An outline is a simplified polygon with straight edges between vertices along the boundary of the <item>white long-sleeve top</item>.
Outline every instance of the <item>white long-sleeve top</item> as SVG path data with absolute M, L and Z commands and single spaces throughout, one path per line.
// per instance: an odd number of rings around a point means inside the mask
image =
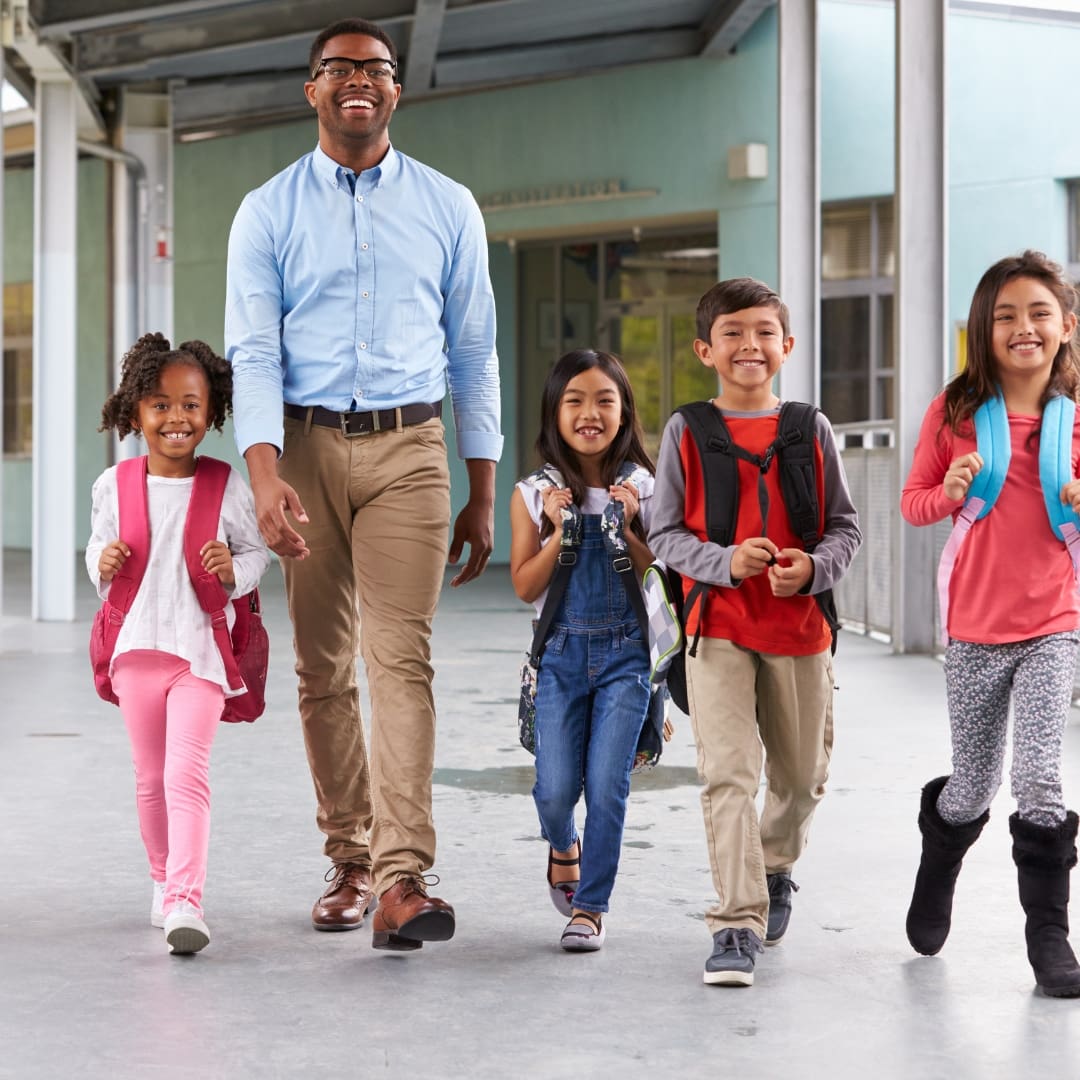
M 185 565 L 183 550 L 183 531 L 194 479 L 147 476 L 150 549 L 146 573 L 119 634 L 113 658 L 132 650 L 158 650 L 187 660 L 194 675 L 221 686 L 228 697 L 244 691 L 230 691 L 220 653 L 214 640 L 209 618 L 200 606 Z M 271 556 L 258 530 L 252 493 L 236 470 L 231 470 L 222 502 L 217 538 L 225 542 L 232 553 L 235 587 L 226 590 L 232 600 L 251 593 L 269 565 Z M 92 534 L 86 548 L 86 567 L 101 599 L 107 599 L 111 583 L 102 582 L 98 570 L 100 554 L 107 545 L 120 537 L 116 466 L 99 475 L 92 489 Z M 236 617 L 229 602 L 225 609 L 230 629 Z

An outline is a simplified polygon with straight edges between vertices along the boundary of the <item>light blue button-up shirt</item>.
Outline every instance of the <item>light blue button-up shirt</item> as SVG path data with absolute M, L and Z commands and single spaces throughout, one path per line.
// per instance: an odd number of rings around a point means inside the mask
M 495 347 L 495 308 L 488 270 L 485 227 L 478 207 L 468 189 L 391 147 L 379 165 L 355 176 L 317 148 L 244 197 L 229 236 L 225 330 L 226 355 L 234 368 L 234 420 L 240 454 L 258 442 L 283 447 L 282 402 L 341 411 L 366 411 L 441 400 L 450 386 L 460 457 L 498 460 L 501 454 L 498 362 Z

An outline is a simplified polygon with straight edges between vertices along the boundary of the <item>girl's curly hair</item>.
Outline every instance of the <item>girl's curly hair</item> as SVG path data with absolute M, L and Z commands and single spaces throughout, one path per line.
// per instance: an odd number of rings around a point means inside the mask
M 204 342 L 197 340 L 183 342 L 175 350 L 160 332 L 144 334 L 123 357 L 120 386 L 104 403 L 100 431 L 115 430 L 120 439 L 136 430 L 133 423 L 140 401 L 157 390 L 162 372 L 166 367 L 176 364 L 184 364 L 200 368 L 205 374 L 210 391 L 209 408 L 209 424 L 221 432 L 225 418 L 232 412 L 232 368 L 227 360 L 219 356 Z

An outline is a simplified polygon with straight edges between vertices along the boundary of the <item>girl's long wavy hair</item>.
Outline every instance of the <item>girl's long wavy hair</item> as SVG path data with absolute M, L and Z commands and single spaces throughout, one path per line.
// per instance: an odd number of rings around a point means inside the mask
M 1029 278 L 1045 286 L 1059 303 L 1063 317 L 1077 310 L 1078 293 L 1059 265 L 1039 251 L 1026 250 L 1022 254 L 1001 259 L 987 270 L 978 283 L 971 303 L 967 324 L 967 356 L 965 368 L 950 380 L 945 391 L 945 421 L 956 434 L 963 427 L 967 428 L 975 411 L 998 392 L 997 363 L 993 354 L 994 310 L 999 292 L 1009 281 L 1022 277 Z M 1080 389 L 1080 348 L 1075 333 L 1072 340 L 1062 342 L 1052 364 L 1050 378 L 1040 403 L 1043 407 L 1051 397 L 1060 395 L 1076 400 Z
M 608 487 L 614 484 L 617 472 L 621 464 L 628 461 L 655 472 L 655 465 L 645 448 L 639 419 L 636 412 L 633 391 L 624 367 L 616 356 L 610 353 L 589 349 L 575 349 L 560 358 L 548 374 L 542 393 L 540 427 L 535 447 L 542 460 L 555 466 L 562 474 L 576 504 L 580 506 L 585 498 L 586 485 L 576 456 L 559 432 L 559 409 L 568 383 L 579 374 L 594 368 L 598 369 L 615 383 L 621 399 L 621 423 L 618 433 L 605 454 L 601 466 L 603 486 Z M 646 535 L 638 517 L 629 526 L 643 541 Z M 548 535 L 553 529 L 551 522 L 545 518 L 542 535 Z

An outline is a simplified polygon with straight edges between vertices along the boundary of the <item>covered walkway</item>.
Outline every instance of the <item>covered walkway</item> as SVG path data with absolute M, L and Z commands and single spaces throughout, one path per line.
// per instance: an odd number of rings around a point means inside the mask
M 960 879 L 954 933 L 940 958 L 916 958 L 904 938 L 903 921 L 917 854 L 915 811 L 919 784 L 948 766 L 941 669 L 932 658 L 894 655 L 886 645 L 844 634 L 838 658 L 837 735 L 830 787 L 796 878 L 800 885 L 789 936 L 759 960 L 756 985 L 747 991 L 704 986 L 700 972 L 710 943 L 701 918 L 710 891 L 689 721 L 676 715 L 676 736 L 658 770 L 636 779 L 606 947 L 596 956 L 567 956 L 556 947 L 561 922 L 545 895 L 544 855 L 530 796 L 531 761 L 517 745 L 513 720 L 518 656 L 529 635 L 529 611 L 513 597 L 504 568 L 443 598 L 434 641 L 440 723 L 435 787 L 441 892 L 458 910 L 456 939 L 409 956 L 372 951 L 369 931 L 321 935 L 310 930 L 309 912 L 325 868 L 295 707 L 288 629 L 278 572 L 270 571 L 265 589 L 273 647 L 269 713 L 252 727 L 221 729 L 213 766 L 214 824 L 206 905 L 213 943 L 197 958 L 171 959 L 147 919 L 150 893 L 137 829 L 126 741 L 117 712 L 94 697 L 84 648 L 95 599 L 80 573 L 75 623 L 37 623 L 9 613 L 29 610 L 29 557 L 9 552 L 0 636 L 0 817 L 0 1078 L 50 1077 L 229 1080 L 314 1077 L 632 1077 L 969 1078 L 1080 1078 L 1080 1004 L 1036 997 L 1026 959 L 1006 822 L 1012 804 L 1004 792 Z M 1080 723 L 1068 732 L 1064 766 L 1070 804 L 1080 805 Z

